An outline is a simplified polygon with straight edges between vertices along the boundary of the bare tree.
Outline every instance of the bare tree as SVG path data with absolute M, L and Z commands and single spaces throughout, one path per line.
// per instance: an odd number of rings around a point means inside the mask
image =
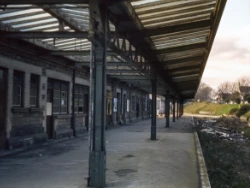
M 231 91 L 231 83 L 229 82 L 224 82 L 222 83 L 218 86 L 217 91 L 218 94 L 222 100 L 228 102 L 230 99 L 229 98 Z
M 199 86 L 199 87 L 195 96 L 195 99 L 198 100 L 203 101 L 207 101 L 211 99 L 211 93 L 213 89 L 208 85 L 207 84 L 202 82 Z
M 241 99 L 240 98 L 240 91 L 238 82 L 232 82 L 231 85 L 231 93 L 230 100 L 231 100 L 237 103 L 240 103 Z
M 250 94 L 250 78 L 248 77 L 244 77 L 246 76 L 239 78 L 238 81 L 238 85 L 240 94 L 242 97 L 242 99 L 244 102 L 248 100 L 249 95 L 250 96 L 249 92 Z
M 224 82 L 222 83 L 218 86 L 217 91 L 221 99 L 225 101 L 226 102 L 232 101 L 236 102 L 240 98 L 240 94 L 239 89 L 238 82 Z
M 238 85 L 241 86 L 250 86 L 250 78 L 245 76 L 244 76 L 238 79 Z

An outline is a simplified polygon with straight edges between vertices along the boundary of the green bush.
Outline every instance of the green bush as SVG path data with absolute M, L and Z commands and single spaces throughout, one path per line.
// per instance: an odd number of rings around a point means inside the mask
M 247 121 L 249 121 L 250 120 L 250 116 L 247 116 Z
M 249 111 L 250 111 L 250 105 L 242 105 L 236 114 L 237 117 L 240 117 Z
M 238 105 L 239 104 L 241 103 L 241 99 L 240 98 L 236 98 L 235 101 Z
M 250 102 L 250 96 L 247 96 L 246 99 L 249 104 Z
M 237 114 L 237 113 L 239 109 L 235 107 L 236 108 L 232 108 L 229 112 L 229 115 L 233 115 Z

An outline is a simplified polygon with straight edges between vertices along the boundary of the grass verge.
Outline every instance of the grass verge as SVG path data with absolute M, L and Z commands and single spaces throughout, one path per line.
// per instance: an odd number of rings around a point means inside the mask
M 230 110 L 233 108 L 240 108 L 241 105 L 237 104 L 219 104 L 215 103 L 201 102 L 194 102 L 185 106 L 184 111 L 186 113 L 195 114 L 199 114 L 200 111 L 210 112 L 213 115 L 218 115 L 229 114 Z

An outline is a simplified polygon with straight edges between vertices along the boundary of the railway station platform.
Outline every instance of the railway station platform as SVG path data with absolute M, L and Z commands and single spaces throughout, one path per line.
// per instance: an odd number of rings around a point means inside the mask
M 151 120 L 146 120 L 111 129 L 106 132 L 107 162 L 106 176 L 107 180 L 107 187 L 126 188 L 199 188 L 199 182 L 195 146 L 193 134 L 189 127 L 191 117 L 183 116 L 174 123 L 170 121 L 170 128 L 165 128 L 165 118 L 161 117 L 157 118 L 157 141 L 150 140 L 150 132 Z M 88 134 L 82 137 L 46 145 L 39 148 L 6 157 L 7 158 L 0 158 L 0 188 L 7 188 L 83 188 L 87 187 L 88 167 Z

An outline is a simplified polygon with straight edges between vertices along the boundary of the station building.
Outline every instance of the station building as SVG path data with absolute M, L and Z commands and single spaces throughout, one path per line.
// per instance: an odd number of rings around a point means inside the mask
M 12 149 L 40 143 L 44 142 L 48 139 L 58 139 L 68 137 L 79 136 L 88 130 L 90 90 L 90 84 L 89 73 L 87 69 L 79 69 L 75 70 L 73 67 L 66 64 L 58 64 L 40 59 L 31 57 L 30 58 L 1 52 L 0 57 L 0 149 Z M 144 119 L 150 117 L 150 103 L 149 94 L 142 90 L 120 81 L 116 79 L 108 78 L 106 96 L 106 128 L 120 125 Z

